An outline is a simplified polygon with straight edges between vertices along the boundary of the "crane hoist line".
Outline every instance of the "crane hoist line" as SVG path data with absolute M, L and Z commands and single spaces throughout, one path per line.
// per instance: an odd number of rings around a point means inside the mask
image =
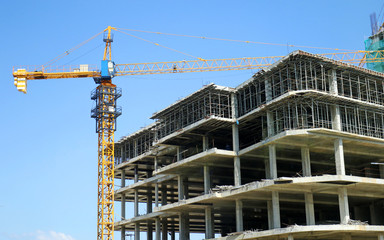
M 221 71 L 254 69 L 254 70 L 266 68 L 285 57 L 283 56 L 257 57 L 231 58 L 225 59 L 204 59 L 162 62 L 121 64 L 116 64 L 112 61 L 111 46 L 113 39 L 112 30 L 121 31 L 109 25 L 105 30 L 91 38 L 92 39 L 102 33 L 104 34 L 103 39 L 105 46 L 104 53 L 100 68 L 96 66 L 87 64 L 71 66 L 54 67 L 50 65 L 17 67 L 13 68 L 14 83 L 18 91 L 25 93 L 27 92 L 27 81 L 31 80 L 50 79 L 73 78 L 93 78 L 95 82 L 98 86 L 91 93 L 91 99 L 95 101 L 96 105 L 91 111 L 91 117 L 96 119 L 96 131 L 98 135 L 98 207 L 97 240 L 114 240 L 114 133 L 116 129 L 116 119 L 120 116 L 122 112 L 120 107 L 116 105 L 117 100 L 122 94 L 122 90 L 112 83 L 112 78 L 117 76 L 197 72 Z M 350 64 L 362 66 L 366 63 L 383 62 L 384 58 L 384 51 L 351 51 L 316 55 Z M 50 62 L 53 62 L 70 53 L 68 51 Z M 90 40 L 88 40 L 71 49 L 70 51 L 77 49 L 77 48 Z M 175 49 L 167 48 L 171 50 Z

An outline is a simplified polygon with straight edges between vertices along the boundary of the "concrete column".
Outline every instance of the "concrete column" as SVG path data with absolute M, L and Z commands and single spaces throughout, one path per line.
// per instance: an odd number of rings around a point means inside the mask
M 384 179 L 384 165 L 382 164 L 380 164 L 379 167 L 380 174 L 380 178 Z
M 351 240 L 351 234 L 350 233 L 346 233 L 345 235 L 344 233 L 343 240 Z
M 179 239 L 182 240 L 189 240 L 189 225 L 188 214 L 186 213 L 180 213 L 179 216 L 179 229 L 180 227 L 179 234 Z
M 205 238 L 207 239 L 214 238 L 214 221 L 213 208 L 210 206 L 209 206 L 205 208 Z
M 208 145 L 208 136 L 204 135 L 203 137 L 202 150 L 204 151 L 208 150 L 209 146 Z
M 162 218 L 162 240 L 167 240 L 168 238 L 168 225 L 167 218 Z
M 273 227 L 274 229 L 282 227 L 281 226 L 280 219 L 280 215 L 279 198 L 279 193 L 275 191 L 272 191 L 272 211 Z
M 185 177 L 184 177 L 180 175 L 178 175 L 178 200 L 183 200 L 185 197 L 184 187 L 184 183 Z
M 384 240 L 384 234 L 379 234 L 378 236 L 378 240 Z
M 272 100 L 272 89 L 271 84 L 268 78 L 265 78 L 264 83 L 265 83 L 265 87 L 266 101 L 268 102 Z
M 171 240 L 176 240 L 175 230 L 173 229 L 171 232 Z
M 274 124 L 274 117 L 273 112 L 269 111 L 267 111 L 267 129 L 268 137 L 270 137 L 274 135 L 275 135 Z
M 161 205 L 164 206 L 167 204 L 167 192 L 166 185 L 163 185 L 161 191 Z
M 126 215 L 125 216 L 126 209 L 125 211 L 126 204 L 125 195 L 123 192 L 121 202 L 121 214 L 122 220 L 124 220 Z M 125 170 L 122 170 L 121 173 L 121 188 L 125 187 Z M 125 228 L 124 230 L 124 237 L 125 235 Z M 122 231 L 123 233 L 123 230 Z
M 328 71 L 329 85 L 330 93 L 334 95 L 338 95 L 337 78 L 336 74 L 336 70 L 334 69 Z
M 291 235 L 288 235 L 287 240 L 294 240 L 294 239 L 293 235 L 289 234 Z
M 137 139 L 135 139 L 134 142 L 134 157 L 137 157 L 138 155 L 138 146 Z
M 241 168 L 240 157 L 238 157 L 239 149 L 239 135 L 238 122 L 236 121 L 232 126 L 232 148 L 236 155 L 234 158 L 234 185 L 236 186 L 240 186 L 241 184 Z M 231 97 L 232 111 L 232 119 L 237 120 L 238 115 L 237 100 L 236 95 L 232 93 Z
M 204 194 L 209 194 L 211 187 L 211 180 L 210 167 L 206 165 L 205 165 L 203 170 L 204 172 Z
M 274 179 L 278 177 L 277 172 L 276 152 L 276 145 L 274 144 L 270 144 L 272 145 L 268 145 L 269 151 L 269 161 L 270 179 Z
M 135 217 L 139 216 L 139 203 L 138 190 L 136 189 L 134 189 L 134 215 Z
M 152 213 L 152 193 L 151 189 L 148 189 L 147 196 L 147 214 Z
M 138 166 L 136 165 L 135 164 L 134 171 L 134 183 L 137 183 L 139 180 L 138 170 Z
M 125 187 L 125 170 L 123 170 L 125 169 L 121 170 L 121 188 Z
M 236 199 L 236 231 L 238 232 L 242 232 L 244 230 L 243 227 L 243 205 L 242 200 L 238 199 Z
M 240 186 L 241 184 L 241 166 L 240 157 L 236 157 L 238 156 L 234 157 L 234 185 L 236 186 Z
M 121 231 L 121 240 L 125 240 L 125 235 L 126 233 L 125 228 L 126 227 L 122 226 Z
M 156 217 L 155 220 L 155 239 L 157 240 L 161 240 L 161 228 L 160 221 L 159 217 Z
M 268 200 L 267 202 L 267 206 L 268 220 L 268 229 L 271 229 L 269 230 L 273 229 L 273 216 L 272 201 Z
M 340 214 L 340 220 L 341 224 L 347 224 L 350 219 L 349 210 L 348 198 L 347 189 L 344 187 L 342 187 L 338 189 L 339 208 Z
M 156 182 L 155 185 L 155 207 L 158 207 L 159 205 L 159 183 Z
M 147 233 L 147 240 L 153 240 L 153 231 L 152 222 L 153 221 L 149 220 L 147 222 L 147 230 L 148 228 Z
M 181 146 L 177 146 L 176 148 L 177 152 L 177 161 L 181 161 L 183 159 L 182 156 L 182 147 Z
M 154 170 L 157 170 L 159 168 L 158 163 L 158 157 L 155 157 L 154 160 Z
M 140 225 L 137 221 L 135 224 L 134 239 L 136 240 L 140 240 Z
M 306 220 L 306 225 L 315 225 L 315 213 L 314 209 L 313 194 L 311 193 L 306 193 L 304 194 L 305 198 L 305 202 Z
M 343 144 L 343 140 L 341 139 L 337 139 L 334 141 L 335 157 L 336 175 L 345 175 L 345 164 L 344 157 Z
M 270 169 L 269 163 L 269 159 L 265 160 L 264 159 L 265 171 L 265 178 L 267 179 L 271 179 L 270 172 L 271 172 Z
M 308 147 L 302 147 L 301 150 L 302 166 L 303 172 L 303 176 L 306 177 L 311 176 L 311 172 L 310 157 L 310 152 Z

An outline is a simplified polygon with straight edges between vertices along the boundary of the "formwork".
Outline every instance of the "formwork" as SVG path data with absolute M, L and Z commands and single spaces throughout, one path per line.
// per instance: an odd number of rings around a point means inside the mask
M 121 202 L 121 213 L 115 223 L 115 229 L 121 232 L 122 239 L 131 231 L 138 240 L 145 235 L 147 239 L 189 239 L 195 233 L 203 233 L 206 239 L 354 239 L 384 239 L 384 164 L 384 130 L 384 74 L 297 50 L 283 58 L 270 67 L 255 74 L 251 78 L 235 88 L 224 87 L 210 84 L 152 115 L 154 123 L 116 142 L 116 165 L 115 176 L 122 181 L 115 193 L 115 201 Z M 128 209 L 133 211 L 128 218 Z

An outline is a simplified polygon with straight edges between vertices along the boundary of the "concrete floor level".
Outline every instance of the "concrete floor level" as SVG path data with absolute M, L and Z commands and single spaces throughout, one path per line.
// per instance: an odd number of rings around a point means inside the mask
M 173 239 L 189 240 L 192 233 L 203 233 L 206 239 L 259 239 L 272 240 L 337 239 L 348 240 L 373 239 L 384 240 L 384 164 L 384 120 L 384 74 L 299 51 L 288 55 L 267 69 L 260 71 L 235 89 L 210 84 L 153 115 L 154 123 L 116 142 L 115 159 L 116 163 L 115 174 L 119 186 L 115 193 L 115 201 L 121 203 L 121 220 L 115 223 L 115 230 L 120 231 L 123 240 L 127 232 L 133 232 L 135 240 L 140 240 L 140 233 L 145 233 L 148 240 Z M 127 208 L 133 209 L 133 213 L 127 214 Z

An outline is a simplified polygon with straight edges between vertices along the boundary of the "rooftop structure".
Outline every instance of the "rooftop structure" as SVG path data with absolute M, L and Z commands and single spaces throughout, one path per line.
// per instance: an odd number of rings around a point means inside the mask
M 210 84 L 153 115 L 155 123 L 117 141 L 115 149 L 115 177 L 121 179 L 120 187 L 115 191 L 115 201 L 121 202 L 121 219 L 115 223 L 115 230 L 121 231 L 123 240 L 127 231 L 134 232 L 135 240 L 140 239 L 140 233 L 146 233 L 146 240 L 174 239 L 189 240 L 192 233 L 204 233 L 206 239 L 277 239 L 302 240 L 307 239 L 384 240 L 384 164 L 384 121 L 384 74 L 339 62 L 297 50 L 286 56 L 267 69 L 259 72 L 235 89 Z M 132 206 L 134 210 L 131 218 L 126 215 L 126 206 Z

